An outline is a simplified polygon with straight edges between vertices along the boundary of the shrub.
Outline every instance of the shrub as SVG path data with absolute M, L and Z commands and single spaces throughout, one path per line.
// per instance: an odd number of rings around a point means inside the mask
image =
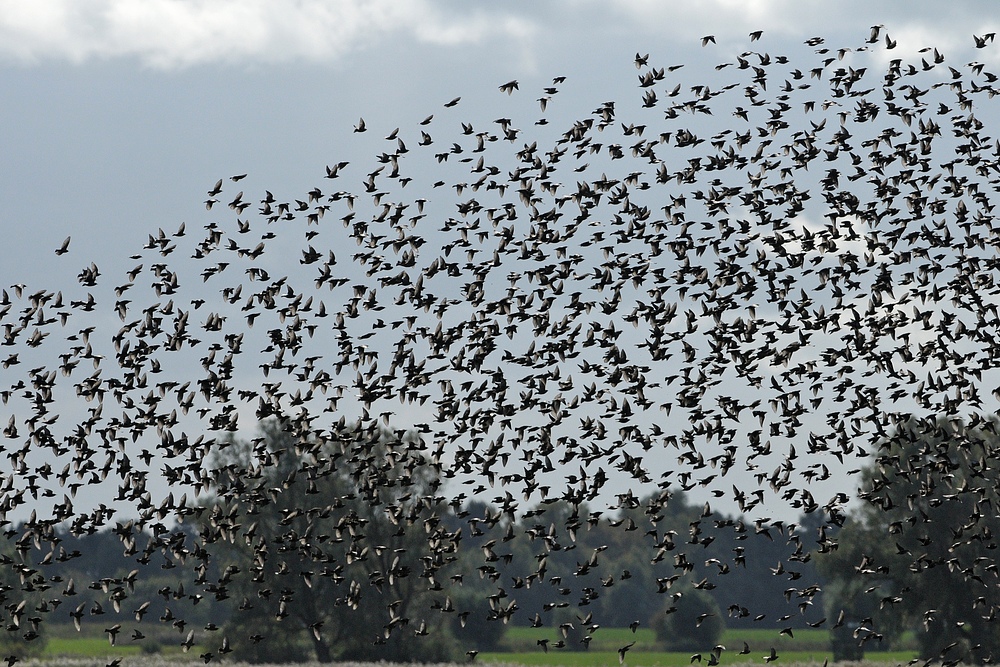
M 692 651 L 709 650 L 718 643 L 725 628 L 725 624 L 717 604 L 709 594 L 701 590 L 688 587 L 675 593 L 665 607 L 650 619 L 650 624 L 659 643 L 668 651 Z
M 145 654 L 159 654 L 162 650 L 162 645 L 155 639 L 148 638 L 141 643 L 141 651 Z
M 481 651 L 492 651 L 496 649 L 506 633 L 507 625 L 493 615 L 485 593 L 471 590 L 463 591 L 453 595 L 455 607 L 459 612 L 451 618 L 451 632 L 464 649 L 473 649 Z

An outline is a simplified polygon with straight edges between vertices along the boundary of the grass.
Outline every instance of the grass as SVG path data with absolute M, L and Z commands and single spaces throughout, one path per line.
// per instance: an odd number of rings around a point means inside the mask
M 111 646 L 102 628 L 93 624 L 85 625 L 79 633 L 69 624 L 54 624 L 47 627 L 46 643 L 41 655 L 42 659 L 67 658 L 94 658 L 143 656 L 147 659 L 154 656 L 143 654 L 143 647 L 148 649 L 151 644 L 158 646 L 156 654 L 168 658 L 197 658 L 205 649 L 196 643 L 186 655 L 180 645 L 184 635 L 174 632 L 164 633 L 160 631 L 140 642 L 131 641 L 129 633 L 124 630 L 120 633 L 115 646 Z
M 639 627 L 634 634 L 629 628 L 601 628 L 594 633 L 589 651 L 543 650 L 536 643 L 538 639 L 547 638 L 553 643 L 561 637 L 557 629 L 548 627 L 538 628 L 510 627 L 502 644 L 506 651 L 480 653 L 477 662 L 553 667 L 615 667 L 619 665 L 617 648 L 635 641 L 634 645 L 626 655 L 625 667 L 686 667 L 707 665 L 709 646 L 703 654 L 701 663 L 692 658 L 692 652 L 667 652 L 659 650 L 652 629 Z M 793 637 L 779 634 L 779 629 L 753 628 L 749 629 L 726 629 L 720 643 L 728 648 L 721 656 L 721 665 L 765 664 L 764 658 L 773 646 L 779 657 L 772 665 L 810 664 L 819 665 L 832 660 L 828 631 L 823 629 L 793 630 Z M 867 652 L 864 662 L 879 665 L 903 665 L 915 657 L 916 650 Z M 740 655 L 744 642 L 750 647 L 750 654 Z M 901 642 L 907 649 L 912 648 L 905 642 Z
M 778 651 L 804 651 L 814 653 L 826 653 L 829 649 L 829 636 L 827 630 L 817 629 L 794 630 L 794 636 L 780 635 L 778 629 L 753 628 L 725 630 L 720 643 L 736 651 L 741 651 L 744 641 L 754 650 L 769 651 L 772 646 Z M 617 648 L 633 641 L 637 642 L 632 650 L 638 651 L 655 652 L 658 648 L 653 630 L 639 627 L 634 634 L 629 628 L 601 628 L 593 634 L 590 651 L 614 651 L 617 657 Z M 548 638 L 553 643 L 561 637 L 557 629 L 546 627 L 540 628 L 510 627 L 504 639 L 504 648 L 511 651 L 528 653 L 538 650 L 537 639 Z
M 574 652 L 551 650 L 547 653 L 540 650 L 533 652 L 520 652 L 514 653 L 500 652 L 480 653 L 477 657 L 478 662 L 550 667 L 619 667 L 618 651 L 582 651 Z M 707 657 L 700 663 L 692 660 L 692 653 L 649 651 L 635 652 L 631 650 L 626 654 L 625 667 L 687 667 L 707 664 Z M 770 664 L 776 666 L 798 664 L 820 664 L 833 658 L 831 652 L 795 651 L 779 652 L 778 660 Z M 905 664 L 914 657 L 913 651 L 866 653 L 864 662 L 891 665 Z M 739 655 L 734 651 L 722 654 L 721 665 L 765 664 L 764 658 L 765 652 L 753 651 L 748 655 Z
M 47 641 L 43 654 L 46 657 L 70 656 L 89 657 L 136 655 L 142 652 L 140 646 L 120 644 L 112 647 L 106 638 L 90 637 L 71 638 L 57 637 L 50 637 Z
M 626 655 L 625 667 L 706 667 L 708 660 L 707 646 L 700 663 L 688 652 L 666 652 L 658 649 L 652 629 L 639 627 L 634 634 L 629 628 L 599 628 L 588 651 L 568 651 L 564 649 L 551 649 L 546 653 L 535 642 L 547 636 L 553 644 L 560 636 L 555 628 L 509 627 L 501 651 L 480 653 L 475 660 L 476 665 L 522 665 L 530 667 L 619 667 L 617 648 L 636 641 Z M 724 666 L 762 664 L 773 645 L 779 656 L 772 666 L 813 665 L 817 667 L 828 660 L 832 663 L 827 631 L 819 629 L 795 630 L 793 639 L 779 634 L 777 629 L 756 628 L 725 630 L 721 643 L 729 649 L 722 653 L 720 663 Z M 172 632 L 156 637 L 161 649 L 159 655 L 143 655 L 141 646 L 120 634 L 118 644 L 112 648 L 100 627 L 86 627 L 79 633 L 58 626 L 49 635 L 42 659 L 50 661 L 68 657 L 86 659 L 127 656 L 130 665 L 150 664 L 167 659 L 171 665 L 195 661 L 204 648 L 195 645 L 186 655 L 180 649 L 181 635 Z M 916 650 L 867 652 L 864 661 L 872 666 L 904 665 L 916 655 Z M 750 654 L 739 654 L 745 641 L 750 647 Z
M 636 641 L 635 649 L 651 651 L 656 649 L 656 641 L 653 631 L 647 628 L 640 628 L 633 634 L 629 628 L 601 628 L 593 634 L 593 640 L 591 644 L 591 651 L 614 651 L 616 656 L 617 648 L 632 641 Z M 529 653 L 540 650 L 536 643 L 538 639 L 548 638 L 551 642 L 555 642 L 562 636 L 557 628 L 545 627 L 540 628 L 520 627 L 509 627 L 503 641 L 503 647 L 509 651 L 521 653 Z

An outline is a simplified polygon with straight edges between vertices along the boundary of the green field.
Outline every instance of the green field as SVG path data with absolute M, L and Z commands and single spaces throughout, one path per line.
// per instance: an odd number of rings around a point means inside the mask
M 114 657 L 125 656 L 137 656 L 142 654 L 142 647 L 136 643 L 124 643 L 120 642 L 115 646 L 111 646 L 106 638 L 64 638 L 54 637 L 47 640 L 44 650 L 41 654 L 43 658 L 70 657 L 80 657 L 93 658 L 110 656 Z M 182 638 L 177 641 L 177 646 L 169 645 L 161 646 L 158 655 L 173 657 L 189 656 L 196 660 L 205 649 L 198 645 L 194 645 L 186 655 L 178 644 Z
M 625 664 L 635 667 L 688 667 L 692 665 L 707 665 L 709 646 L 703 650 L 701 663 L 691 652 L 666 652 L 658 649 L 653 631 L 647 628 L 638 628 L 634 633 L 628 628 L 601 628 L 595 631 L 589 651 L 569 651 L 565 649 L 550 649 L 546 652 L 537 644 L 537 640 L 548 638 L 552 644 L 561 637 L 557 629 L 514 627 L 508 629 L 501 651 L 479 653 L 477 661 L 485 663 L 505 663 L 531 666 L 564 667 L 616 667 L 619 663 L 617 648 L 635 641 L 626 655 Z M 826 661 L 832 661 L 828 631 L 820 629 L 795 630 L 792 637 L 780 634 L 778 629 L 755 628 L 726 630 L 720 642 L 727 649 L 721 654 L 720 663 L 724 665 L 764 664 L 772 646 L 779 656 L 773 665 L 810 664 L 821 665 Z M 867 652 L 865 662 L 893 665 L 906 664 L 917 655 L 904 636 L 902 643 L 907 650 Z M 750 653 L 741 655 L 745 643 L 750 647 Z
M 538 639 L 548 638 L 552 644 L 562 636 L 553 628 L 510 627 L 503 641 L 503 650 L 479 653 L 475 663 L 555 667 L 617 667 L 619 663 L 617 651 L 619 647 L 636 642 L 626 654 L 625 665 L 633 667 L 702 667 L 708 664 L 710 646 L 703 649 L 701 662 L 690 652 L 667 652 L 658 650 L 652 630 L 639 627 L 634 634 L 629 628 L 600 628 L 593 635 L 590 650 L 579 651 L 551 648 L 546 652 L 537 643 Z M 722 665 L 765 664 L 764 658 L 773 646 L 779 656 L 773 665 L 821 665 L 826 661 L 832 661 L 827 631 L 818 629 L 796 630 L 793 637 L 782 636 L 775 629 L 738 629 L 725 631 L 721 643 L 726 649 L 719 660 Z M 84 658 L 142 656 L 142 645 L 120 636 L 117 646 L 111 647 L 105 634 L 97 626 L 87 627 L 80 633 L 58 625 L 49 634 L 42 658 L 73 657 Z M 175 632 L 158 636 L 159 655 L 166 658 L 193 661 L 206 649 L 196 645 L 185 655 L 180 646 L 183 637 Z M 904 665 L 916 656 L 905 636 L 901 644 L 912 650 L 866 652 L 865 662 L 886 665 Z M 745 642 L 750 647 L 750 654 L 740 654 Z
M 180 645 L 185 636 L 175 632 L 160 633 L 155 637 L 148 637 L 140 642 L 131 641 L 126 632 L 120 633 L 115 646 L 111 646 L 103 629 L 95 625 L 85 626 L 80 633 L 74 630 L 72 625 L 57 624 L 47 627 L 46 642 L 41 657 L 46 658 L 68 657 L 83 658 L 93 658 L 135 656 L 142 655 L 144 647 L 148 650 L 154 644 L 157 648 L 156 653 L 165 657 L 188 657 L 195 660 L 205 649 L 196 644 L 185 654 Z
M 825 653 L 829 651 L 828 631 L 820 629 L 795 630 L 793 638 L 780 634 L 778 629 L 736 629 L 724 631 L 721 644 L 736 652 L 742 650 L 744 641 L 755 651 L 769 652 L 772 646 L 779 652 L 786 651 Z M 658 647 L 652 629 L 640 628 L 634 633 L 628 628 L 601 628 L 592 635 L 591 651 L 617 651 L 618 647 L 635 641 L 632 651 L 656 651 Z M 508 651 L 529 653 L 540 649 L 537 644 L 538 639 L 548 638 L 553 643 L 561 637 L 556 628 L 541 628 L 510 627 L 505 635 L 503 648 Z
M 134 644 L 130 645 L 122 644 L 111 646 L 106 638 L 86 637 L 74 638 L 52 637 L 47 641 L 43 655 L 49 657 L 69 656 L 90 657 L 136 655 L 141 653 L 140 647 Z
M 500 652 L 480 653 L 476 660 L 484 663 L 502 663 L 532 666 L 563 667 L 615 667 L 619 665 L 617 651 L 582 651 L 574 652 L 552 649 L 546 653 L 540 650 L 533 652 L 504 653 Z M 707 655 L 703 656 L 703 662 L 692 661 L 692 653 L 645 651 L 635 652 L 631 650 L 626 654 L 625 665 L 633 667 L 688 667 L 692 664 L 707 664 Z M 821 665 L 826 660 L 832 661 L 832 655 L 828 652 L 793 651 L 783 652 L 778 651 L 778 658 L 772 665 L 813 664 Z M 916 654 L 909 651 L 899 652 L 880 652 L 866 653 L 864 662 L 883 663 L 889 665 L 907 664 Z M 764 664 L 765 652 L 752 650 L 749 655 L 738 655 L 738 651 L 729 651 L 722 654 L 720 661 L 721 665 Z

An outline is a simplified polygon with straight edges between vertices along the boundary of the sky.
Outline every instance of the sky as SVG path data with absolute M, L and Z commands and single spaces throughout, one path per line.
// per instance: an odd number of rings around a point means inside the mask
M 590 0 L 490 3 L 419 0 L 215 0 L 0 0 L 0 224 L 6 239 L 0 246 L 0 287 L 23 284 L 35 289 L 58 289 L 93 261 L 105 275 L 122 276 L 151 233 L 206 224 L 205 195 L 217 179 L 247 173 L 244 190 L 294 198 L 322 183 L 325 167 L 344 160 L 373 165 L 372 138 L 352 131 L 362 117 L 375 135 L 387 135 L 396 127 L 413 128 L 430 113 L 453 124 L 467 117 L 486 125 L 496 116 L 537 109 L 537 98 L 554 77 L 566 77 L 566 87 L 548 109 L 549 118 L 576 118 L 608 100 L 635 97 L 635 54 L 650 54 L 650 62 L 708 69 L 748 49 L 750 31 L 763 30 L 760 46 L 773 54 L 797 50 L 810 37 L 823 36 L 829 46 L 861 43 L 877 23 L 898 42 L 898 54 L 916 57 L 921 48 L 934 46 L 959 63 L 977 59 L 996 68 L 999 50 L 976 50 L 972 35 L 997 30 L 993 2 L 942 3 L 925 1 L 847 2 L 712 0 L 695 3 Z M 56 261 L 52 251 L 71 235 L 70 253 Z M 496 89 L 512 79 L 520 88 L 509 98 Z M 444 102 L 462 97 L 456 109 L 443 109 Z M 775 505 L 775 516 L 795 515 Z M 701 46 L 706 35 L 714 35 L 715 43 Z

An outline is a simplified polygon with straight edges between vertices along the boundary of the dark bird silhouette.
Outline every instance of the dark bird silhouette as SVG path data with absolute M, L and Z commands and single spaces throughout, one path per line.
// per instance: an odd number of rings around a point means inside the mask
M 272 619 L 328 660 L 333 641 L 388 654 L 404 643 L 433 641 L 445 623 L 522 622 L 559 629 L 541 650 L 592 642 L 611 608 L 645 582 L 667 597 L 657 618 L 708 626 L 714 612 L 679 614 L 688 586 L 708 595 L 747 575 L 779 582 L 789 614 L 731 604 L 729 614 L 743 624 L 777 617 L 781 635 L 825 623 L 812 562 L 835 552 L 858 505 L 914 582 L 933 567 L 979 589 L 997 573 L 991 559 L 997 409 L 997 236 L 994 205 L 1000 152 L 987 110 L 997 78 L 984 63 L 959 64 L 931 46 L 907 61 L 882 25 L 839 47 L 814 36 L 796 58 L 765 50 L 765 31 L 749 33 L 755 48 L 698 71 L 637 53 L 631 93 L 568 117 L 552 103 L 565 78 L 519 101 L 517 79 L 505 83 L 490 118 L 429 117 L 371 136 L 371 157 L 330 162 L 300 191 L 223 192 L 224 178 L 207 190 L 205 222 L 152 229 L 124 266 L 83 261 L 74 281 L 50 289 L 13 280 L 0 294 L 4 471 L 0 499 L 11 577 L 4 604 L 13 630 L 33 638 L 46 617 L 71 618 L 77 630 L 93 616 L 125 613 L 181 636 L 184 652 L 195 646 L 195 626 L 218 632 L 195 605 L 230 605 L 233 618 Z M 919 594 L 881 588 L 892 560 L 867 552 L 848 566 L 881 609 L 900 609 Z M 98 574 L 75 564 L 74 540 L 116 539 L 129 565 Z M 966 649 L 943 605 L 915 616 L 942 637 L 943 660 Z M 200 655 L 206 662 L 267 640 L 261 625 Z M 354 636 L 339 635 L 341 612 L 375 620 Z M 995 607 L 985 588 L 967 606 L 990 623 Z M 857 641 L 878 640 L 880 628 L 868 618 L 857 625 Z M 618 558 L 625 546 L 651 550 L 637 561 Z M 62 601 L 86 592 L 88 600 L 52 615 Z M 977 49 L 995 48 L 993 33 L 973 37 Z M 843 480 L 865 471 L 854 499 Z M 724 646 L 696 657 L 718 666 Z M 113 646 L 123 625 L 107 621 L 105 631 Z M 801 516 L 797 523 L 774 518 L 773 507 Z M 623 625 L 638 608 L 614 613 Z
M 619 648 L 618 651 L 619 662 L 620 664 L 624 663 L 626 652 L 634 646 L 636 642 L 634 641 L 626 645 Z

